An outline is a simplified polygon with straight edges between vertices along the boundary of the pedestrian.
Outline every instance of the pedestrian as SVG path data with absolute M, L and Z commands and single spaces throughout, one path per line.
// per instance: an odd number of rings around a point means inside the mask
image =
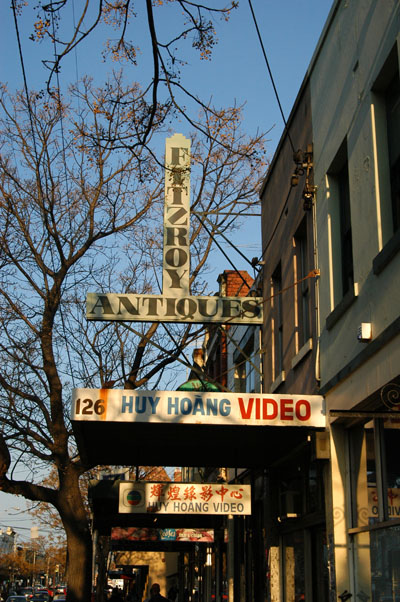
M 122 602 L 123 598 L 123 595 L 121 590 L 120 589 L 120 588 L 115 587 L 112 592 L 110 599 L 109 597 L 109 602 Z
M 151 586 L 150 591 L 150 595 L 149 602 L 168 602 L 168 599 L 161 595 L 160 590 L 160 585 L 157 583 L 155 583 Z
M 168 600 L 171 602 L 175 602 L 178 592 L 178 590 L 175 584 L 171 586 L 168 592 Z

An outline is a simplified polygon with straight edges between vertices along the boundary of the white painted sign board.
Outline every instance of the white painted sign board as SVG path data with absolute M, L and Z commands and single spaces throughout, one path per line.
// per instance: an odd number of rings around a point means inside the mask
M 251 486 L 243 484 L 208 483 L 160 482 L 132 481 L 134 482 L 121 482 L 119 488 L 119 513 L 162 514 L 220 515 L 232 514 L 237 515 L 251 515 Z
M 178 133 L 166 140 L 165 167 L 164 237 L 163 250 L 163 276 L 162 295 L 145 295 L 92 292 L 87 294 L 86 305 L 86 316 L 88 320 L 202 323 L 263 324 L 263 299 L 259 297 L 227 297 L 209 296 L 197 297 L 190 294 L 190 140 Z
M 194 424 L 234 426 L 295 426 L 321 428 L 326 426 L 325 404 L 322 396 L 314 395 L 304 395 L 247 393 L 158 391 L 111 389 L 93 389 L 79 388 L 73 390 L 71 416 L 72 421 L 127 422 L 138 423 L 183 424 Z

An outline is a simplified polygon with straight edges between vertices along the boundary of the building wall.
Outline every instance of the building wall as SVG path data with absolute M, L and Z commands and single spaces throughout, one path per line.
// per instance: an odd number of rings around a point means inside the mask
M 0 529 L 0 552 L 4 554 L 9 554 L 14 551 L 15 543 L 15 536 L 16 534 L 9 526 L 4 533 L 4 531 Z
M 393 455 L 400 442 L 397 422 L 381 418 L 371 419 L 388 410 L 383 400 L 386 387 L 390 386 L 397 400 L 391 409 L 398 407 L 400 352 L 400 230 L 396 230 L 391 210 L 387 118 L 384 98 L 385 78 L 389 84 L 391 70 L 399 55 L 400 8 L 398 2 L 367 0 L 336 0 L 309 70 L 314 150 L 314 182 L 317 187 L 316 200 L 317 249 L 321 274 L 319 304 L 321 393 L 325 396 L 331 445 L 330 482 L 327 500 L 328 531 L 333 547 L 332 590 L 339 594 L 347 590 L 356 598 L 377 601 L 396 598 L 400 593 L 396 563 L 399 540 L 396 527 L 386 512 L 397 507 L 388 496 L 397 496 L 396 484 L 400 468 Z M 358 336 L 361 323 L 371 324 L 371 338 L 360 341 Z M 369 418 L 346 417 L 345 410 L 371 411 Z M 352 262 L 352 282 L 346 292 L 343 275 Z M 343 235 L 343 222 L 351 225 L 350 238 Z M 372 494 L 380 515 L 372 516 Z M 352 244 L 352 261 L 348 261 L 348 239 Z M 400 122 L 398 118 L 392 125 L 398 132 Z
M 231 324 L 226 324 L 222 325 L 209 325 L 205 341 L 203 345 L 204 370 L 211 380 L 221 386 L 223 390 L 230 390 L 234 391 L 234 378 L 233 355 L 235 346 L 232 342 L 233 333 L 237 332 L 237 328 Z M 225 270 L 218 278 L 219 288 L 219 296 L 224 297 L 240 297 L 247 296 L 253 284 L 254 280 L 245 270 Z M 248 327 L 243 327 L 245 332 Z M 236 335 L 233 339 L 237 340 Z
M 261 193 L 262 217 L 264 323 L 263 328 L 263 391 L 284 397 L 285 393 L 298 394 L 317 394 L 319 389 L 317 276 L 315 270 L 318 266 L 314 246 L 314 206 L 308 202 L 313 183 L 312 165 L 313 161 L 310 89 L 306 78 L 300 91 L 288 121 L 288 130 L 283 135 L 264 182 Z M 269 437 L 286 437 L 287 451 L 279 457 L 271 455 L 266 461 L 267 469 L 263 476 L 264 483 L 262 512 L 265 532 L 265 556 L 268 561 L 266 587 L 267 599 L 276 602 L 289 602 L 302 599 L 312 602 L 328 602 L 328 546 L 325 527 L 324 498 L 324 485 L 328 464 L 326 460 L 320 460 L 316 451 L 314 435 L 309 429 L 301 427 L 285 434 L 276 427 L 269 433 Z M 303 296 L 307 292 L 307 306 Z
M 385 199 L 379 193 L 377 159 L 383 150 L 374 141 L 374 85 L 389 53 L 398 38 L 400 13 L 398 3 L 390 1 L 378 2 L 371 0 L 363 2 L 354 0 L 347 2 L 336 2 L 336 10 L 310 75 L 310 80 L 314 142 L 314 180 L 317 187 L 317 233 L 319 260 L 321 270 L 320 293 L 321 345 L 321 383 L 323 390 L 329 391 L 329 406 L 339 409 L 354 406 L 399 374 L 400 347 L 398 337 L 393 330 L 395 321 L 399 318 L 400 298 L 400 253 L 396 254 L 380 274 L 374 274 L 373 262 L 390 238 L 385 225 Z M 336 218 L 334 203 L 335 192 L 330 186 L 329 171 L 343 140 L 347 141 L 354 270 L 354 295 L 348 307 L 341 307 L 340 287 L 338 283 L 338 242 L 335 238 L 334 223 Z M 372 343 L 359 343 L 356 332 L 361 323 L 372 323 Z M 392 336 L 390 354 L 384 345 L 379 346 L 377 342 L 384 332 Z M 374 343 L 377 349 L 367 357 L 366 346 Z M 357 370 L 357 378 L 345 378 Z
M 306 341 L 302 341 L 299 332 L 299 307 L 298 300 L 300 293 L 299 277 L 300 272 L 296 256 L 295 237 L 303 221 L 305 225 L 307 238 L 307 272 L 314 269 L 316 261 L 313 248 L 313 219 L 312 210 L 304 210 L 303 192 L 305 184 L 305 174 L 300 174 L 297 186 L 292 186 L 292 176 L 296 168 L 293 156 L 293 149 L 305 151 L 312 142 L 310 92 L 306 83 L 299 95 L 289 121 L 289 135 L 284 134 L 269 170 L 261 192 L 262 210 L 263 277 L 264 285 L 263 296 L 266 301 L 264 307 L 263 348 L 263 368 L 264 390 L 268 392 L 289 391 L 293 393 L 315 393 L 317 385 L 317 329 L 316 278 L 310 278 L 305 281 L 309 288 L 309 311 L 310 333 Z M 274 363 L 274 347 L 277 334 L 274 322 L 274 312 L 280 301 L 282 312 L 282 371 Z M 273 284 L 274 276 L 279 265 L 281 266 L 281 291 L 276 290 Z

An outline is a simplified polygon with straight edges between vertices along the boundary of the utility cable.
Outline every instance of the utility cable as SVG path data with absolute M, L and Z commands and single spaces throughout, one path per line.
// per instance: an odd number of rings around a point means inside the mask
M 168 355 L 175 357 L 176 361 L 183 365 L 186 368 L 191 368 L 197 375 L 200 371 L 188 361 L 180 358 L 179 356 L 175 355 L 175 350 L 174 352 L 167 350 L 147 336 L 132 327 L 130 323 L 121 322 L 122 326 L 127 330 L 146 341 L 159 350 Z
M 269 74 L 276 98 L 285 127 L 287 134 L 289 140 L 292 148 L 292 151 L 295 152 L 295 150 L 290 134 L 283 110 L 281 104 L 277 90 L 272 73 L 270 67 L 266 53 L 262 40 L 258 25 L 252 5 L 251 0 L 248 0 L 253 19 L 256 29 L 258 37 Z
M 35 157 L 38 168 L 38 178 L 40 189 L 41 185 L 39 170 L 39 161 L 37 151 L 36 140 L 33 122 L 32 111 L 29 95 L 27 80 L 23 56 L 18 24 L 15 4 L 15 0 L 12 0 L 11 4 L 13 13 L 15 27 L 20 60 L 24 84 L 25 93 L 26 97 L 29 116 L 32 134 L 33 141 L 33 145 Z
M 177 362 L 181 363 L 184 366 L 191 369 L 200 376 L 200 370 L 191 364 L 184 355 L 185 359 L 181 359 L 179 355 L 175 355 L 176 352 L 169 351 L 154 341 L 149 337 L 138 331 L 129 323 L 122 321 L 121 324 L 124 328 L 149 343 L 160 351 L 172 357 L 174 355 Z M 319 274 L 318 270 L 313 270 L 303 278 L 297 281 L 268 297 L 261 300 L 259 304 L 263 304 L 275 297 L 284 293 L 308 278 L 317 277 Z M 229 318 L 222 324 L 227 325 L 235 318 Z M 228 374 L 233 368 L 222 373 L 220 375 Z M 166 328 L 167 332 L 173 341 L 173 334 L 172 336 Z M 203 378 L 204 376 L 204 372 L 202 372 Z
M 261 260 L 263 260 L 265 254 L 274 237 L 278 227 L 281 222 L 282 217 L 284 212 L 286 208 L 287 203 L 293 187 L 293 185 L 291 184 L 287 195 L 284 203 L 283 204 L 281 212 L 268 241 L 262 251 Z
M 15 4 L 15 0 L 12 0 L 11 6 L 12 8 L 16 33 L 20 60 L 24 84 L 24 88 L 26 97 L 33 142 L 33 148 L 36 164 L 36 177 L 40 195 L 40 199 L 42 202 L 45 197 L 43 190 L 40 173 L 40 162 L 37 150 L 37 146 L 33 119 L 32 108 L 30 100 L 25 67 L 19 31 L 16 8 Z M 53 271 L 54 271 L 54 260 L 50 243 L 49 246 L 49 250 L 51 258 Z M 44 211 L 45 223 L 49 231 L 46 212 Z M 50 239 L 50 231 L 49 234 Z
M 62 109 L 61 104 L 61 94 L 60 87 L 59 70 L 57 70 L 56 75 L 57 89 L 56 94 L 57 108 L 59 113 L 60 123 L 61 138 L 65 180 L 66 185 L 67 199 L 70 199 L 69 190 L 67 169 L 66 158 L 66 149 L 64 132 L 63 119 Z M 53 7 L 53 2 L 51 2 L 51 19 L 52 25 L 53 45 L 54 57 L 56 62 L 57 56 L 57 49 L 55 33 L 54 12 Z M 70 226 L 71 228 L 71 213 L 72 212 L 68 211 L 69 216 Z
M 192 370 L 196 372 L 198 378 L 205 389 L 206 391 L 206 382 L 204 378 L 204 373 L 197 369 L 187 357 L 183 350 L 184 349 L 180 349 L 180 354 L 183 355 L 183 356 L 187 363 L 187 366 Z M 163 321 L 161 324 L 168 335 L 177 348 L 178 349 L 180 347 L 173 336 L 168 329 L 165 323 Z
M 236 348 L 239 351 L 240 355 L 244 357 L 244 362 L 249 362 L 255 371 L 261 376 L 263 371 L 258 367 L 254 363 L 251 358 L 240 346 L 236 341 L 233 336 L 228 329 L 222 329 L 222 325 L 219 326 L 221 332 L 223 332 L 233 344 Z M 252 355 L 254 356 L 260 350 L 256 349 Z M 236 367 L 239 364 L 235 364 Z
M 201 224 L 208 234 L 214 241 L 216 245 L 232 267 L 238 274 L 243 281 L 246 286 L 249 286 L 249 284 L 245 279 L 241 273 L 236 267 L 228 256 L 214 236 L 207 227 L 204 222 L 199 216 L 200 215 L 195 214 L 195 215 L 200 222 Z
M 254 266 L 252 262 L 241 252 L 239 248 L 232 243 L 219 228 L 215 226 L 216 232 L 234 249 L 250 266 L 254 268 Z M 204 218 L 210 225 L 214 225 L 209 218 L 205 215 L 204 214 Z M 213 234 L 211 234 L 212 238 L 213 238 L 214 242 L 217 242 Z
M 79 80 L 78 59 L 77 48 L 76 45 L 74 49 L 75 63 L 75 74 L 77 89 L 79 89 Z M 74 31 L 76 31 L 76 27 L 75 6 L 75 0 L 72 0 L 72 9 L 73 25 Z M 80 109 L 80 97 L 78 93 L 78 109 Z

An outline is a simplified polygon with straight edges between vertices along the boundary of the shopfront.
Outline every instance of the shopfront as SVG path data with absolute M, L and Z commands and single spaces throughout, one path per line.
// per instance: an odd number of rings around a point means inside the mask
M 343 505 L 336 503 L 342 495 L 339 488 L 333 488 L 333 514 L 335 537 L 336 565 L 342 568 L 338 582 L 340 590 L 348 591 L 361 600 L 376 602 L 398 602 L 400 598 L 400 464 L 399 460 L 400 436 L 400 417 L 383 406 L 373 412 L 366 412 L 364 419 L 361 412 L 340 412 L 341 416 L 331 425 L 332 438 L 336 451 L 332 465 L 333 481 L 339 482 L 339 474 L 343 477 Z
M 251 483 L 253 495 L 251 516 L 234 519 L 234 591 L 234 599 L 276 602 L 297 602 L 303 600 L 310 602 L 328 602 L 333 563 L 326 524 L 325 498 L 329 484 L 330 465 L 329 460 L 329 441 L 327 431 L 305 431 L 301 440 L 294 441 L 287 453 L 273 459 L 261 470 L 244 471 L 236 476 L 242 482 Z

